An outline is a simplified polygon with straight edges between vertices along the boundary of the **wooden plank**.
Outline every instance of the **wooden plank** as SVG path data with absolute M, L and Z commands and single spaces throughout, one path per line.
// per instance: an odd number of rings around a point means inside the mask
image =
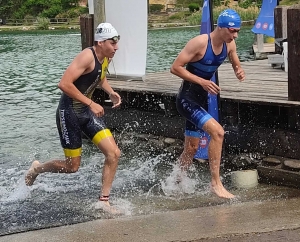
M 261 50 L 259 50 L 258 45 L 253 45 L 254 54 L 255 53 L 274 53 L 275 51 L 275 43 L 264 43 L 263 45 L 263 49 Z
M 267 60 L 255 60 L 257 61 L 241 62 L 242 66 L 246 73 L 246 80 L 240 83 L 236 78 L 230 63 L 225 63 L 219 67 L 218 73 L 221 90 L 220 96 L 221 100 L 227 100 L 245 102 L 254 102 L 262 104 L 268 104 L 284 106 L 300 106 L 300 101 L 288 101 L 288 78 L 287 73 L 280 69 L 273 69 Z M 110 83 L 115 90 L 123 91 L 163 95 L 174 96 L 176 95 L 181 84 L 182 80 L 178 77 L 169 72 L 157 72 L 155 73 L 147 73 L 144 81 L 128 81 L 114 78 L 112 79 L 108 78 Z

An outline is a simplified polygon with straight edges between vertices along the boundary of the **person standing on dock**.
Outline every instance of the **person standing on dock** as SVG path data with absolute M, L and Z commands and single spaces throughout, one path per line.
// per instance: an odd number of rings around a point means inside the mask
M 218 67 L 223 63 L 227 56 L 232 65 L 233 69 L 238 80 L 243 81 L 245 78 L 245 74 L 241 66 L 236 50 L 235 38 L 237 38 L 241 25 L 241 19 L 237 12 L 231 9 L 226 9 L 218 17 L 217 27 L 209 34 L 202 34 L 191 39 L 188 42 L 179 54 L 172 65 L 170 71 L 174 74 L 183 79 L 183 81 L 178 93 L 176 102 L 177 108 L 179 113 L 186 118 L 186 126 L 184 148 L 179 160 L 182 169 L 186 170 L 192 163 L 199 146 L 201 129 L 208 133 L 211 137 L 208 149 L 208 154 L 211 176 L 211 191 L 220 197 L 227 198 L 234 198 L 234 195 L 227 191 L 222 184 L 220 177 L 220 167 L 222 147 L 224 136 L 224 131 L 221 125 L 207 112 L 208 108 L 208 94 L 217 95 L 221 91 L 220 87 L 211 80 Z
M 121 105 L 121 99 L 118 93 L 114 92 L 107 80 L 106 75 L 109 61 L 115 54 L 118 49 L 118 42 L 120 38 L 115 28 L 109 23 L 100 23 L 97 28 L 94 37 L 94 46 L 84 49 L 76 56 L 63 75 L 58 85 L 62 92 L 56 115 L 56 121 L 62 147 L 65 155 L 65 159 L 57 159 L 42 163 L 38 161 L 33 162 L 25 177 L 25 181 L 26 185 L 31 186 L 39 174 L 47 172 L 58 173 L 73 173 L 78 171 L 81 162 L 82 142 L 82 132 L 100 149 L 105 156 L 104 165 L 102 175 L 102 187 L 99 199 L 102 204 L 104 209 L 108 211 L 114 211 L 109 202 L 109 198 L 110 192 L 116 171 L 120 155 L 120 151 L 111 132 L 106 126 L 103 119 L 104 112 L 104 108 L 100 105 L 92 100 L 93 93 L 98 85 L 107 93 L 113 104 L 113 109 Z

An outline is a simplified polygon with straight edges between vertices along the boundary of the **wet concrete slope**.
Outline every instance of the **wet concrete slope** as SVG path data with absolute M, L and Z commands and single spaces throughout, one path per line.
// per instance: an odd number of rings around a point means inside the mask
M 23 233 L 16 234 L 0 237 L 1 242 L 26 241 L 45 241 L 49 242 L 64 241 L 76 242 L 87 241 L 91 242 L 98 241 L 124 242 L 145 241 L 149 242 L 180 241 L 230 241 L 235 238 L 238 239 L 233 241 L 279 241 L 277 240 L 267 240 L 253 239 L 259 234 L 258 238 L 263 238 L 259 236 L 266 236 L 271 239 L 273 235 L 277 238 L 280 234 L 291 237 L 283 240 L 294 241 L 299 241 L 300 215 L 300 198 L 286 199 L 258 202 L 251 202 L 207 207 L 154 214 L 150 215 L 98 220 L 84 223 Z

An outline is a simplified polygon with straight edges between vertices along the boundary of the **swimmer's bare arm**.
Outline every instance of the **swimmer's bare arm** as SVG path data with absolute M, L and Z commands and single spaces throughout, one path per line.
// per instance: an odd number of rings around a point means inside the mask
M 92 53 L 89 49 L 85 49 L 77 55 L 65 71 L 58 85 L 59 88 L 70 97 L 87 105 L 89 105 L 91 101 L 88 97 L 84 96 L 76 87 L 74 83 L 81 75 L 89 72 L 89 69 L 92 70 L 91 67 L 93 64 L 94 59 Z
M 176 75 L 183 79 L 202 86 L 206 91 L 212 94 L 217 94 L 220 92 L 220 88 L 213 82 L 209 80 L 206 80 L 191 73 L 185 69 L 186 63 L 193 62 L 199 60 L 204 56 L 207 44 L 208 39 L 207 35 L 200 35 L 190 40 L 182 50 L 177 57 L 173 63 L 170 70 L 172 74 Z
M 236 51 L 236 45 L 235 41 L 233 41 L 227 44 L 228 52 L 228 56 L 229 60 L 231 63 L 236 76 L 240 81 L 244 81 L 245 77 L 245 73 L 241 66 L 239 58 Z
M 97 116 L 101 116 L 104 115 L 104 110 L 102 106 L 96 103 L 92 102 L 92 100 L 81 93 L 76 87 L 73 83 L 82 75 L 88 73 L 92 71 L 94 67 L 94 57 L 92 51 L 88 49 L 85 49 L 77 55 L 68 67 L 64 73 L 58 85 L 59 88 L 70 97 L 90 107 L 91 111 Z

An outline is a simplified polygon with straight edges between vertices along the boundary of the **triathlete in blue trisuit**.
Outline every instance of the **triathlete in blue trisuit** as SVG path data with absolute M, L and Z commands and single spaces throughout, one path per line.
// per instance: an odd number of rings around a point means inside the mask
M 94 47 L 87 48 L 77 55 L 73 61 L 66 70 L 61 79 L 58 86 L 63 92 L 60 99 L 56 114 L 57 127 L 59 132 L 61 144 L 65 155 L 65 159 L 57 159 L 42 163 L 38 161 L 33 162 L 25 177 L 25 181 L 28 186 L 32 185 L 38 175 L 45 172 L 60 173 L 71 173 L 76 172 L 79 168 L 81 160 L 82 138 L 82 132 L 100 149 L 105 156 L 104 166 L 102 176 L 102 187 L 99 199 L 106 209 L 113 211 L 108 202 L 111 188 L 116 171 L 120 155 L 120 151 L 110 131 L 106 126 L 103 120 L 104 110 L 102 106 L 90 100 L 96 87 L 99 86 L 108 94 L 113 104 L 113 108 L 118 107 L 121 103 L 121 99 L 118 93 L 114 92 L 106 79 L 106 75 L 109 59 L 113 57 L 118 48 L 118 42 L 120 38 L 115 28 L 109 23 L 101 23 L 96 29 Z
M 180 164 L 183 169 L 187 169 L 192 162 L 199 146 L 200 139 L 200 135 L 199 131 L 202 129 L 208 133 L 211 137 L 209 145 L 208 152 L 211 175 L 211 191 L 220 197 L 229 198 L 235 197 L 223 187 L 220 177 L 220 166 L 222 146 L 224 135 L 224 131 L 222 127 L 207 111 L 208 105 L 207 101 L 208 93 L 216 95 L 220 92 L 220 87 L 214 83 L 211 79 L 213 75 L 226 58 L 228 56 L 236 76 L 241 81 L 245 80 L 245 75 L 236 52 L 236 44 L 234 40 L 238 35 L 241 25 L 241 20 L 239 15 L 232 9 L 226 9 L 219 15 L 217 26 L 211 34 L 202 34 L 190 40 L 179 54 L 172 65 L 171 72 L 183 79 L 181 87 L 177 96 L 177 108 L 180 114 L 186 118 L 186 126 L 184 150 L 180 157 Z

